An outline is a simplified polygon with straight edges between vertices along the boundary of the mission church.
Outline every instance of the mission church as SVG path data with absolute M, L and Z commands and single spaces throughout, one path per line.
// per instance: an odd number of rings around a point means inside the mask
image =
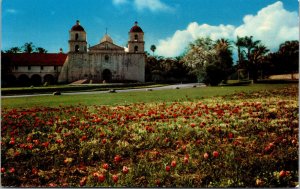
M 87 48 L 87 35 L 83 27 L 81 26 L 78 20 L 69 33 L 69 52 L 66 60 L 62 68 L 58 78 L 58 82 L 68 83 L 84 79 L 89 79 L 95 81 L 104 81 L 108 82 L 113 81 L 134 81 L 145 82 L 145 62 L 146 57 L 144 49 L 144 31 L 139 27 L 137 21 L 129 31 L 128 48 L 121 47 L 115 44 L 110 36 L 106 33 L 100 41 L 100 43 Z
M 77 20 L 76 23 L 69 32 L 69 50 L 67 54 L 63 54 L 62 50 L 58 53 L 1 53 L 1 64 L 7 69 L 2 76 L 2 85 L 14 85 L 25 86 L 32 85 L 37 86 L 47 82 L 48 84 L 61 83 L 79 83 L 90 82 L 95 83 L 104 82 L 145 82 L 145 69 L 146 55 L 144 49 L 144 31 L 139 27 L 136 21 L 129 31 L 128 44 L 127 48 L 122 47 L 115 44 L 110 36 L 106 33 L 98 44 L 87 48 L 87 33 L 84 29 Z

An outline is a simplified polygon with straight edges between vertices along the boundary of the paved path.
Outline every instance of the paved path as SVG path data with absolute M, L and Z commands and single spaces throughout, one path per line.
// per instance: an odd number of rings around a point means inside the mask
M 146 88 L 134 89 L 114 90 L 118 93 L 123 92 L 144 91 L 152 89 L 150 90 L 160 90 L 173 89 L 180 88 L 178 89 L 184 88 L 203 87 L 207 86 L 206 85 L 202 83 L 189 83 L 187 84 L 179 84 L 171 85 L 160 87 L 156 87 L 150 88 L 152 87 Z M 108 93 L 108 91 L 91 91 L 89 92 L 63 92 L 60 94 L 65 95 L 78 95 L 89 94 L 93 94 Z M 50 94 L 41 94 L 23 95 L 19 95 L 5 96 L 1 96 L 1 98 L 20 98 L 24 97 L 43 96 L 49 96 L 53 95 L 52 93 Z

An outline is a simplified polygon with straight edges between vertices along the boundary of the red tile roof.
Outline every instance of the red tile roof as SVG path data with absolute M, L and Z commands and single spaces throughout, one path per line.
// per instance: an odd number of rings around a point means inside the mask
M 143 30 L 138 26 L 138 22 L 136 21 L 134 26 L 130 29 L 130 32 L 134 32 L 143 33 Z
M 67 57 L 67 54 L 57 53 L 5 53 L 1 54 L 1 62 L 7 64 L 7 63 L 12 65 L 21 66 L 63 66 L 64 63 Z
M 71 29 L 71 31 L 84 31 L 84 28 L 80 25 L 74 25 Z

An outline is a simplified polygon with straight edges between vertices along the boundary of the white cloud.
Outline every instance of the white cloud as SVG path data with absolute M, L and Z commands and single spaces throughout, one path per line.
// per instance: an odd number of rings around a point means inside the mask
M 233 38 L 233 34 L 235 27 L 231 25 L 226 25 L 213 26 L 206 24 L 199 25 L 198 23 L 194 22 L 193 22 L 188 25 L 187 29 L 183 30 L 177 30 L 174 35 L 170 38 L 165 39 L 159 41 L 159 45 L 157 47 L 157 54 L 159 54 L 165 56 L 171 56 L 169 57 L 181 55 L 179 54 L 182 53 L 189 43 L 195 40 L 200 37 L 209 37 L 214 40 L 224 37 L 225 38 Z
M 236 36 L 253 36 L 257 40 L 261 40 L 264 44 L 270 48 L 278 48 L 279 44 L 287 40 L 298 39 L 299 34 L 298 17 L 297 12 L 290 12 L 284 9 L 282 2 L 279 1 L 262 9 L 255 15 L 246 15 L 243 20 L 244 22 L 241 26 L 237 27 L 234 34 Z
M 148 9 L 153 12 L 158 11 L 171 11 L 174 9 L 172 8 L 159 0 L 134 0 L 134 4 L 138 11 L 143 11 L 144 9 Z
M 299 19 L 296 12 L 290 12 L 284 9 L 282 2 L 279 1 L 262 9 L 255 15 L 246 15 L 243 20 L 243 24 L 237 27 L 230 25 L 224 25 L 214 26 L 206 24 L 199 25 L 198 23 L 194 22 L 190 23 L 186 29 L 182 30 L 177 30 L 173 35 L 173 36 L 166 39 L 159 40 L 159 44 L 157 46 L 157 54 L 165 56 L 176 56 L 180 55 L 188 44 L 193 41 L 199 37 L 209 37 L 214 40 L 221 38 L 227 38 L 235 41 L 237 35 L 241 37 L 246 36 L 253 36 L 255 40 L 261 40 L 268 48 L 273 49 L 277 49 L 280 44 L 287 40 L 293 40 L 298 39 L 299 35 L 299 28 L 298 23 Z

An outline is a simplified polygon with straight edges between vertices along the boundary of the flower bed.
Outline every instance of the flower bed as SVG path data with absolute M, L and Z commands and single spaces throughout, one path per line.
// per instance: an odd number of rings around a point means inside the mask
M 233 95 L 181 102 L 155 103 L 144 103 L 113 107 L 109 106 L 76 106 L 53 108 L 42 107 L 29 109 L 3 109 L 1 117 L 1 180 L 3 186 L 42 187 L 71 187 L 84 186 L 95 187 L 104 186 L 153 187 L 254 187 L 262 186 L 275 187 L 296 186 L 298 179 L 298 88 L 292 87 L 284 89 L 251 93 L 238 93 Z

